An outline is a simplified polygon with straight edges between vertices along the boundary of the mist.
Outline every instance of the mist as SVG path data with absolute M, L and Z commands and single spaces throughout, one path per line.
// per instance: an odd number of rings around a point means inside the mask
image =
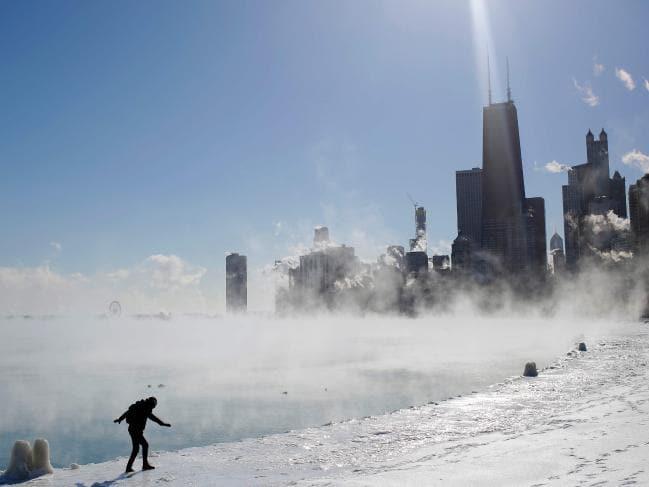
M 596 341 L 621 326 L 624 317 L 614 320 L 605 314 L 595 318 L 568 306 L 558 307 L 554 319 L 548 319 L 541 307 L 530 313 L 513 313 L 511 306 L 487 315 L 478 311 L 468 299 L 458 299 L 452 313 L 420 314 L 416 319 L 397 316 L 326 314 L 308 317 L 278 317 L 268 314 L 221 318 L 176 315 L 166 319 L 107 318 L 73 316 L 44 319 L 13 318 L 0 320 L 4 338 L 0 343 L 0 365 L 6 374 L 0 392 L 5 407 L 0 418 L 0 463 L 6 463 L 12 442 L 19 438 L 48 437 L 55 466 L 106 460 L 128 452 L 128 437 L 112 420 L 138 398 L 155 395 L 160 403 L 155 413 L 174 424 L 173 436 L 152 425 L 146 431 L 158 450 L 236 440 L 381 413 L 472 392 L 521 373 L 525 361 L 535 360 L 541 369 L 571 349 L 577 340 Z

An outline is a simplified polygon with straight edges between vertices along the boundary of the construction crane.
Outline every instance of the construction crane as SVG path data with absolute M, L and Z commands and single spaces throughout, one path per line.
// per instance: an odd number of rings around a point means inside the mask
M 408 198 L 411 202 L 414 205 L 415 209 L 419 206 L 418 204 L 412 197 L 408 192 L 407 195 Z

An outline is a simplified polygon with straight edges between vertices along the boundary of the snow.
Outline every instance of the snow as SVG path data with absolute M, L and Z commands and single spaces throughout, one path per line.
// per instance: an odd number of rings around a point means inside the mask
M 649 325 L 627 324 L 618 334 L 598 343 L 587 342 L 588 352 L 572 351 L 532 378 L 514 377 L 481 392 L 387 414 L 237 442 L 156 454 L 151 460 L 158 469 L 126 477 L 121 473 L 127 460 L 123 458 L 100 464 L 81 465 L 79 469 L 55 469 L 55 473 L 26 482 L 28 486 L 76 485 L 80 486 L 271 485 L 573 485 L 581 484 L 620 485 L 649 482 L 649 472 L 644 466 L 649 454 L 649 373 L 648 369 Z

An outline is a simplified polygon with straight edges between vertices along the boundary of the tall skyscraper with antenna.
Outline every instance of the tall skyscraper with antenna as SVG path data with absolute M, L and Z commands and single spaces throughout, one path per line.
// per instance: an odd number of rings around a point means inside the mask
M 526 198 L 523 173 L 517 110 L 512 98 L 509 77 L 509 63 L 507 58 L 507 98 L 505 102 L 493 103 L 491 87 L 490 62 L 488 58 L 488 105 L 483 108 L 483 145 L 481 181 L 481 225 L 479 246 L 489 255 L 488 262 L 492 273 L 509 275 L 529 271 L 542 275 L 546 269 L 546 250 L 545 211 L 543 198 Z
M 511 99 L 511 92 L 508 75 L 507 80 L 507 101 L 498 103 L 490 102 L 483 110 L 483 159 L 482 182 L 482 247 L 495 258 L 495 269 L 509 273 L 521 271 L 527 269 L 527 237 L 525 217 L 525 196 L 517 112 L 516 107 Z

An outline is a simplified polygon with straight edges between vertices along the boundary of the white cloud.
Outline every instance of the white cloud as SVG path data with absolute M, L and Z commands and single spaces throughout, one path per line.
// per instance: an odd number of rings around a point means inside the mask
M 575 78 L 573 78 L 573 83 L 575 87 L 581 96 L 582 101 L 588 105 L 592 107 L 599 105 L 599 96 L 595 95 L 589 82 L 584 82 L 584 84 L 579 84 Z
M 207 271 L 201 267 L 191 265 L 176 255 L 154 254 L 132 267 L 97 273 L 93 275 L 73 274 L 64 274 L 53 269 L 48 265 L 33 267 L 0 267 L 0 314 L 10 313 L 25 314 L 49 314 L 85 312 L 104 313 L 109 302 L 115 299 L 121 302 L 127 313 L 156 313 L 162 311 L 193 312 L 212 312 L 218 309 L 216 299 L 206 300 L 204 294 L 205 289 L 202 280 Z M 210 293 L 215 299 L 217 293 Z
M 176 255 L 170 255 L 156 254 L 147 258 L 139 268 L 139 272 L 146 277 L 151 286 L 159 289 L 172 290 L 185 287 L 198 285 L 206 272 L 206 269 L 199 267 L 193 267 Z
M 57 252 L 59 252 L 62 250 L 62 246 L 61 243 L 55 241 L 51 241 L 49 245 Z
M 571 170 L 571 166 L 560 163 L 555 160 L 549 162 L 544 165 L 544 170 L 550 173 L 558 173 L 567 172 Z
M 644 86 L 647 91 L 649 91 L 649 79 L 648 81 L 645 77 L 644 80 Z
M 623 163 L 630 166 L 634 166 L 647 174 L 649 171 L 649 155 L 645 154 L 637 149 L 635 149 L 623 155 L 622 160 Z
M 634 90 L 636 86 L 632 76 L 629 72 L 621 68 L 616 67 L 615 70 L 616 77 L 622 82 L 626 89 L 630 91 Z
M 595 61 L 593 65 L 593 75 L 596 77 L 600 76 L 605 70 L 605 66 L 602 64 Z

